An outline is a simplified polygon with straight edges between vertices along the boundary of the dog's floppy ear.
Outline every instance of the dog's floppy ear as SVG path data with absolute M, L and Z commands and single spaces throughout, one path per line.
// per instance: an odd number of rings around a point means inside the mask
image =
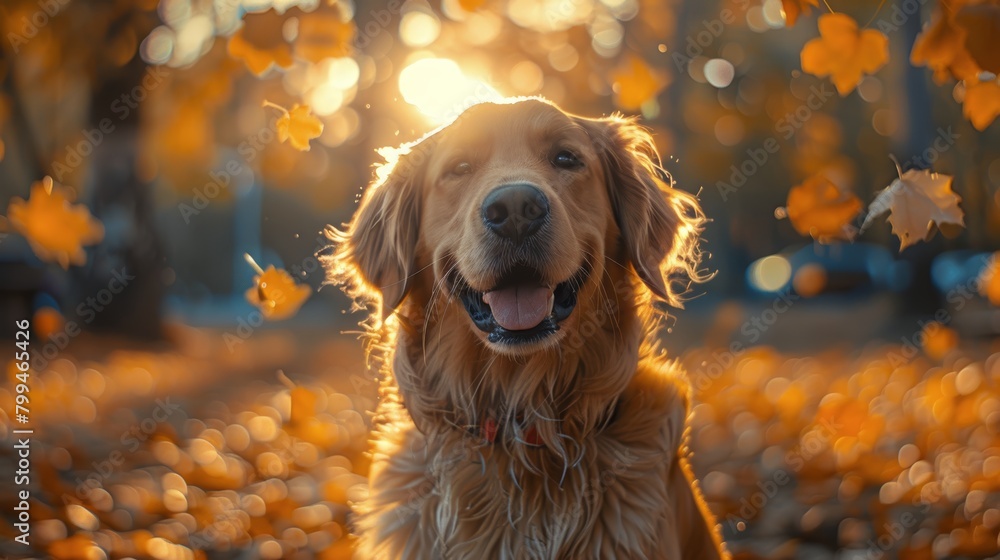
M 410 276 L 413 272 L 421 210 L 421 186 L 426 152 L 417 144 L 409 144 L 396 149 L 386 147 L 378 152 L 387 160 L 376 172 L 377 179 L 366 189 L 359 207 L 343 231 L 328 227 L 328 235 L 336 246 L 333 254 L 324 259 L 328 265 L 331 282 L 342 286 L 349 295 L 357 299 L 372 301 L 376 294 L 380 296 L 382 320 L 386 319 L 402 302 L 410 286 Z
M 699 270 L 701 255 L 699 241 L 705 218 L 695 197 L 673 187 L 671 178 L 661 167 L 654 142 L 648 131 L 630 119 L 615 116 L 605 119 L 581 119 L 597 148 L 605 168 L 605 178 L 616 221 L 629 258 L 638 276 L 654 296 L 675 306 L 681 306 L 681 297 L 691 282 L 707 280 L 703 271 Z M 677 283 L 684 285 L 678 290 Z

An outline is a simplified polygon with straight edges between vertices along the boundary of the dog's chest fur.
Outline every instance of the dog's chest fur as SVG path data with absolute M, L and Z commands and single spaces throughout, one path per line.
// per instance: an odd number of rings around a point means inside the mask
M 527 450 L 528 463 L 512 455 L 506 446 L 525 445 L 513 442 L 489 444 L 476 435 L 453 429 L 425 434 L 416 429 L 405 409 L 392 394 L 383 401 L 377 416 L 370 498 L 356 507 L 356 527 L 360 534 L 358 558 L 412 558 L 471 559 L 680 558 L 677 541 L 662 537 L 677 531 L 678 513 L 671 508 L 677 501 L 672 483 L 683 463 L 684 422 L 687 411 L 687 391 L 672 363 L 643 363 L 620 397 L 612 423 L 580 442 L 581 450 L 569 465 L 546 447 Z

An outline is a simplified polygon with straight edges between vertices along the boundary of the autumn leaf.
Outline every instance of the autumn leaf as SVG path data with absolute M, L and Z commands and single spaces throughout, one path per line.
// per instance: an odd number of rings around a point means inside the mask
M 963 114 L 979 132 L 985 130 L 1000 114 L 1000 81 L 995 78 L 991 80 L 966 82 L 965 95 L 963 105 Z
M 961 199 L 951 188 L 952 177 L 923 170 L 912 169 L 903 174 L 897 166 L 899 177 L 879 193 L 869 207 L 867 215 L 861 227 L 862 232 L 879 216 L 889 211 L 888 220 L 892 227 L 892 231 L 900 240 L 900 251 L 919 241 L 929 239 L 937 227 L 946 224 L 964 227 L 964 215 L 959 206 Z
M 965 30 L 964 48 L 981 69 L 996 74 L 1000 74 L 1000 46 L 997 42 L 1000 37 L 1000 5 L 992 5 L 983 4 L 963 6 L 955 15 L 955 22 Z
M 301 151 L 310 151 L 309 141 L 319 136 L 323 130 L 323 124 L 318 118 L 311 114 L 309 106 L 295 104 L 290 111 L 279 105 L 266 101 L 262 105 L 280 110 L 284 114 L 277 120 L 277 129 L 278 137 L 281 142 L 288 141 L 295 148 Z
M 809 41 L 801 52 L 801 64 L 803 71 L 820 77 L 829 76 L 837 89 L 841 96 L 845 96 L 855 88 L 865 74 L 873 74 L 889 61 L 888 38 L 879 31 L 870 29 L 860 30 L 856 21 L 849 16 L 840 13 L 824 14 L 819 18 L 818 25 L 821 37 Z
M 910 55 L 911 63 L 916 66 L 925 65 L 933 71 L 934 79 L 939 84 L 944 83 L 950 77 L 962 80 L 974 78 L 981 72 L 980 68 L 970 55 L 965 46 L 967 33 L 964 28 L 957 25 L 948 14 L 939 11 L 935 16 L 930 26 L 918 35 Z
M 245 294 L 247 300 L 259 308 L 266 319 L 276 321 L 287 319 L 295 314 L 311 293 L 311 288 L 306 285 L 298 285 L 286 271 L 277 269 L 272 265 L 265 270 L 259 268 L 248 255 L 244 256 L 259 273 L 254 278 L 254 286 L 247 290 Z
M 627 110 L 638 110 L 648 101 L 654 98 L 667 84 L 667 78 L 663 73 L 652 68 L 640 57 L 633 55 L 628 55 L 626 60 L 612 74 L 613 89 L 616 94 L 616 104 L 621 108 Z
M 782 7 L 785 17 L 787 27 L 794 26 L 798 18 L 802 15 L 806 15 L 811 12 L 811 7 L 818 7 L 818 0 L 782 0 Z
M 70 265 L 82 265 L 87 261 L 83 246 L 96 244 L 104 238 L 104 228 L 101 222 L 95 219 L 84 205 L 71 204 L 63 188 L 56 185 L 47 175 L 43 180 L 33 183 L 28 202 L 16 196 L 10 201 L 7 211 L 7 217 L 11 227 L 26 238 L 36 255 L 42 260 L 58 262 L 65 269 Z
M 298 34 L 295 44 L 295 56 L 313 63 L 318 63 L 325 59 L 350 56 L 353 50 L 353 42 L 356 30 L 353 21 L 344 21 L 338 9 L 335 5 L 332 9 L 305 14 L 300 19 Z
M 860 200 L 852 193 L 843 191 L 835 184 L 823 175 L 819 174 L 811 177 L 802 184 L 790 189 L 786 206 L 787 215 L 796 231 L 802 235 L 809 235 L 821 242 L 836 239 L 849 239 L 852 232 L 850 223 L 860 211 L 862 206 Z
M 278 378 L 284 385 L 288 387 L 290 404 L 289 417 L 289 423 L 300 426 L 309 419 L 314 417 L 316 412 L 318 397 L 317 393 L 306 387 L 297 384 L 290 379 L 284 372 L 279 370 L 278 373 Z
M 285 19 L 274 10 L 270 9 L 260 13 L 251 13 L 245 16 L 243 26 L 230 37 L 227 48 L 230 55 L 243 61 L 251 72 L 258 76 L 264 75 L 272 66 L 287 68 L 293 64 L 292 47 L 283 39 L 282 28 Z

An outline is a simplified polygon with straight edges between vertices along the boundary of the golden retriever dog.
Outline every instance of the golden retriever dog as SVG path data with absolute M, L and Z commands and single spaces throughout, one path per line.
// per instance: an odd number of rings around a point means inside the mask
M 469 559 L 716 559 L 728 556 L 688 465 L 686 438 L 689 392 L 686 376 L 657 346 L 657 332 L 664 315 L 653 303 L 677 304 L 692 280 L 700 280 L 698 240 L 705 219 L 694 197 L 673 188 L 662 169 L 650 134 L 632 120 L 615 117 L 592 120 L 570 115 L 542 99 L 520 99 L 472 106 L 451 123 L 402 148 L 382 151 L 387 159 L 345 230 L 329 229 L 336 248 L 326 259 L 333 279 L 360 305 L 375 310 L 365 324 L 384 377 L 374 428 L 369 498 L 355 505 L 358 558 Z

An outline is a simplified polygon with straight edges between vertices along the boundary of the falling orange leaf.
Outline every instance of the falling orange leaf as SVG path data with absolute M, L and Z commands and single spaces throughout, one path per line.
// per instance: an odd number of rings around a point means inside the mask
M 1000 36 L 1000 5 L 981 4 L 963 6 L 955 15 L 955 21 L 965 32 L 964 48 L 981 69 L 995 74 L 1000 73 L 1000 51 L 997 41 Z
M 353 21 L 344 21 L 338 8 L 334 6 L 332 10 L 326 10 L 305 14 L 300 17 L 298 36 L 295 43 L 295 55 L 300 58 L 314 63 L 318 63 L 325 59 L 349 56 L 353 50 L 353 42 L 356 30 Z
M 888 212 L 892 231 L 900 240 L 900 251 L 919 241 L 929 239 L 937 227 L 946 224 L 964 227 L 964 215 L 959 205 L 961 198 L 951 189 L 952 177 L 923 170 L 912 169 L 902 174 L 897 166 L 899 177 L 886 188 L 882 190 L 869 207 L 869 211 L 861 227 L 862 232 L 879 216 Z
M 318 118 L 311 114 L 309 106 L 296 104 L 290 111 L 279 105 L 265 101 L 264 106 L 280 110 L 284 113 L 277 121 L 277 129 L 278 137 L 281 142 L 288 140 L 293 147 L 301 151 L 310 151 L 309 141 L 321 135 L 323 129 L 323 124 Z
M 643 104 L 652 99 L 667 85 L 667 78 L 663 73 L 651 67 L 640 57 L 633 55 L 628 55 L 627 59 L 613 72 L 613 88 L 616 94 L 616 104 L 621 108 L 627 110 L 636 110 L 641 108 Z
M 806 15 L 811 12 L 811 7 L 818 7 L 818 0 L 782 0 L 782 7 L 785 17 L 787 27 L 794 26 L 798 18 L 802 15 Z
M 888 39 L 882 32 L 870 29 L 860 30 L 856 21 L 849 16 L 839 13 L 824 14 L 819 18 L 818 25 L 821 37 L 809 41 L 801 52 L 801 64 L 803 71 L 820 77 L 829 76 L 837 89 L 841 96 L 845 96 L 855 88 L 865 74 L 873 74 L 889 61 Z
M 265 270 L 261 270 L 258 275 L 254 277 L 254 286 L 245 293 L 246 299 L 252 304 L 258 307 L 266 319 L 276 321 L 286 319 L 294 315 L 311 294 L 311 288 L 306 285 L 298 285 L 286 271 L 270 266 Z
M 801 184 L 790 190 L 787 201 L 787 215 L 796 231 L 802 235 L 809 235 L 821 242 L 834 239 L 848 239 L 851 234 L 850 223 L 860 211 L 862 206 L 860 200 L 850 192 L 845 192 L 821 173 L 811 177 Z
M 289 423 L 301 426 L 305 422 L 315 416 L 318 397 L 317 393 L 310 389 L 301 385 L 298 385 L 287 376 L 283 371 L 279 370 L 278 375 L 279 380 L 289 388 L 290 406 Z
M 32 186 L 28 202 L 16 196 L 10 201 L 7 212 L 9 222 L 13 229 L 25 237 L 36 254 L 42 260 L 58 262 L 64 269 L 71 264 L 82 265 L 87 261 L 83 246 L 96 244 L 104 238 L 104 228 L 101 222 L 95 219 L 84 205 L 72 205 L 62 188 L 55 185 L 51 177 L 46 176 L 43 180 L 35 182 Z
M 230 55 L 243 61 L 254 75 L 261 76 L 273 66 L 288 68 L 293 64 L 292 48 L 283 38 L 282 29 L 285 19 L 274 10 L 270 9 L 264 12 L 247 14 L 244 19 L 243 26 L 230 37 L 227 48 Z
M 966 31 L 954 23 L 949 15 L 939 11 L 929 27 L 918 36 L 911 52 L 910 60 L 913 65 L 927 65 L 934 73 L 934 78 L 937 83 L 944 83 L 950 77 L 962 80 L 974 78 L 981 70 L 965 48 Z
M 963 106 L 963 114 L 973 125 L 977 130 L 982 131 L 989 127 L 1000 114 L 1000 81 L 995 79 L 987 81 L 980 81 L 966 82 L 965 96 Z

